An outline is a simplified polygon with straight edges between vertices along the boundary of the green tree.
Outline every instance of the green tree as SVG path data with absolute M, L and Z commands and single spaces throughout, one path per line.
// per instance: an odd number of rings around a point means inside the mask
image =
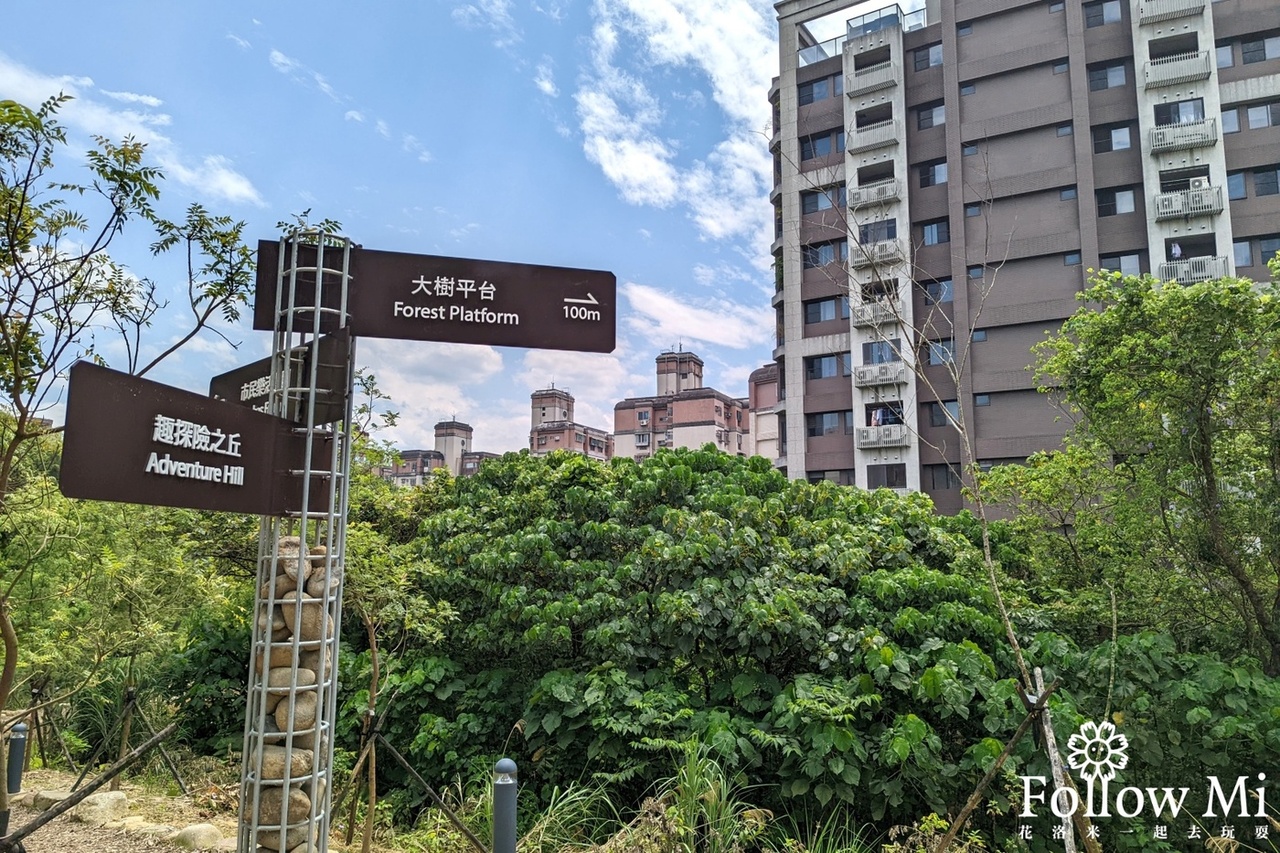
M 1128 616 L 1135 627 L 1146 619 L 1167 619 L 1174 631 L 1256 653 L 1272 675 L 1280 674 L 1280 510 L 1280 287 L 1230 278 L 1181 287 L 1104 272 L 1083 296 L 1090 304 L 1066 322 L 1060 333 L 1041 345 L 1040 379 L 1080 420 L 1065 452 L 1035 457 L 1027 468 L 1001 472 L 1001 489 L 1060 544 L 1057 580 L 1065 587 L 1083 583 L 1097 593 L 1107 582 L 1132 595 Z M 1104 604 L 1097 622 L 1110 623 Z
M 121 368 L 140 375 L 176 349 L 172 345 L 147 364 L 140 363 L 147 330 L 166 306 L 154 282 L 134 275 L 107 254 L 114 240 L 133 221 L 156 228 L 155 253 L 179 248 L 187 253 L 190 328 L 168 326 L 164 337 L 183 344 L 217 318 L 235 320 L 252 284 L 252 255 L 241 239 L 242 223 L 210 215 L 199 205 L 191 206 L 181 223 L 165 221 L 154 209 L 163 174 L 146 160 L 144 144 L 129 138 L 117 142 L 100 136 L 85 156 L 85 171 L 79 178 L 55 161 L 66 153 L 67 137 L 55 115 L 68 98 L 59 94 L 34 109 L 10 100 L 0 101 L 0 523 L 4 537 L 15 535 L 10 503 L 28 450 L 41 447 L 40 437 L 50 432 L 43 414 L 55 403 L 70 364 L 81 358 L 103 359 L 95 341 L 98 335 L 119 336 L 127 354 Z M 0 633 L 5 657 L 0 674 L 0 707 L 7 705 L 17 669 L 18 638 L 13 621 L 13 595 L 34 563 L 23 561 L 0 564 Z M 45 531 L 22 531 L 33 541 L 51 540 L 65 534 L 63 519 L 44 515 Z M 7 804 L 0 790 L 0 809 Z

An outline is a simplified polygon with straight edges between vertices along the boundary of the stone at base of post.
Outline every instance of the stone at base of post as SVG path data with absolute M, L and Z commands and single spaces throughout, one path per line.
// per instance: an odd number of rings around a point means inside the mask
M 517 764 L 510 759 L 504 758 L 496 762 L 494 774 L 493 809 L 493 853 L 515 853 L 517 841 L 516 823 L 517 811 L 516 804 L 517 796 Z

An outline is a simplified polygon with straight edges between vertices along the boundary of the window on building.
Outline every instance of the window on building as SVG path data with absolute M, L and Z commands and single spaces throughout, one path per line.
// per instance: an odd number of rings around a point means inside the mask
M 839 240 L 803 246 L 802 261 L 804 268 L 817 268 L 838 261 L 845 261 L 848 257 L 847 240 Z
M 1275 257 L 1280 250 L 1280 235 L 1270 235 L 1259 238 L 1259 264 L 1264 265 Z
M 1202 121 L 1204 118 L 1203 99 L 1198 98 L 1181 101 L 1156 105 L 1154 109 L 1156 125 L 1170 125 Z
M 1095 66 L 1088 69 L 1088 83 L 1090 91 L 1097 91 L 1124 86 L 1127 80 L 1126 67 L 1122 61 L 1103 65 Z
M 900 425 L 904 423 L 901 401 L 881 401 L 865 405 L 864 425 L 870 427 Z
M 961 37 L 972 35 L 973 31 L 973 25 L 969 23 L 965 23 L 957 26 L 957 35 Z
M 864 365 L 896 362 L 901 360 L 901 342 L 899 338 L 894 338 L 889 340 L 865 342 L 862 345 L 862 361 Z
M 1064 137 L 1073 135 L 1073 125 L 1070 123 L 1066 123 L 1057 126 L 1056 131 L 1056 135 L 1059 137 Z
M 817 102 L 843 93 L 843 73 L 832 75 L 821 79 L 799 84 L 798 89 L 798 105 L 805 105 Z
M 1254 194 L 1258 196 L 1280 194 L 1280 167 L 1274 166 L 1269 166 L 1253 171 Z
M 1078 191 L 1076 186 L 1062 188 L 1060 191 L 1060 200 L 1072 200 L 1077 198 Z
M 979 146 L 972 144 L 965 144 L 962 148 L 962 156 L 972 156 L 978 154 L 979 150 Z
M 849 354 L 833 354 L 805 358 L 806 379 L 821 379 L 850 375 Z
M 975 394 L 974 399 L 974 403 L 975 407 L 986 407 L 991 405 L 990 394 Z
M 1094 153 L 1097 154 L 1130 149 L 1132 145 L 1132 127 L 1128 123 L 1120 125 L 1106 125 L 1092 128 L 1092 138 Z
M 943 427 L 958 424 L 960 415 L 958 401 L 954 400 L 934 402 L 926 403 L 929 413 L 929 424 L 934 427 Z
M 917 49 L 913 52 L 914 70 L 921 71 L 931 67 L 941 66 L 943 61 L 941 43 L 931 45 Z
M 959 92 L 961 96 L 968 96 L 976 93 L 976 84 L 972 83 L 961 84 Z
M 808 160 L 828 156 L 834 153 L 839 153 L 845 151 L 845 134 L 843 129 L 835 129 L 801 138 L 800 142 L 801 160 Z
M 1253 266 L 1252 249 L 1251 241 L 1247 239 L 1233 241 L 1233 247 L 1234 263 L 1237 268 Z
M 905 463 L 869 464 L 867 470 L 867 488 L 871 490 L 882 488 L 902 489 L 907 487 Z
M 1100 257 L 1100 268 L 1108 270 L 1117 271 L 1125 275 L 1141 275 L 1141 262 L 1139 253 L 1127 253 Z
M 925 297 L 926 304 L 933 305 L 952 302 L 954 298 L 954 291 L 952 279 L 948 278 L 924 283 Z
M 1237 200 L 1246 198 L 1245 180 L 1245 173 L 1241 171 L 1236 172 L 1231 172 L 1227 174 L 1227 180 L 1228 198 L 1231 200 Z
M 967 204 L 964 208 L 964 215 L 967 217 L 976 217 L 981 215 L 981 204 Z
M 1064 259 L 1064 265 L 1072 266 L 1073 265 L 1079 265 L 1083 262 L 1080 251 L 1066 252 L 1063 257 Z
M 806 432 L 808 437 L 818 437 L 843 433 L 842 412 L 823 412 L 821 413 L 810 413 L 806 415 Z
M 970 280 L 981 280 L 984 275 L 984 267 L 980 266 L 969 266 L 967 269 L 967 275 Z
M 1135 212 L 1135 191 L 1131 188 L 1112 188 L 1097 190 L 1097 208 L 1099 217 L 1111 216 Z
M 1256 129 L 1276 126 L 1280 126 L 1280 102 L 1249 106 L 1246 111 L 1249 129 Z
M 1097 27 L 1112 23 L 1117 23 L 1122 20 L 1120 0 L 1100 0 L 1100 2 L 1092 2 L 1083 5 L 1086 28 Z
M 1221 69 L 1234 66 L 1234 58 L 1233 45 L 1230 43 L 1218 44 L 1215 49 L 1215 59 L 1217 68 Z
M 1066 60 L 1061 60 L 1053 63 L 1052 70 L 1055 75 L 1066 73 L 1069 69 L 1069 62 Z
M 547 443 L 547 436 L 539 436 L 537 440 L 538 446 L 545 446 Z
M 866 223 L 859 227 L 859 240 L 860 244 L 866 244 L 896 239 L 896 219 L 892 218 Z
M 809 471 L 806 475 L 807 481 L 812 484 L 829 481 L 838 485 L 851 486 L 855 485 L 855 473 L 853 469 L 831 469 L 833 470 Z
M 934 366 L 952 364 L 954 360 L 954 351 L 955 347 L 953 338 L 948 337 L 927 342 L 927 363 Z
M 974 329 L 971 333 L 971 342 L 986 342 L 988 333 L 986 329 Z
M 949 219 L 942 219 L 931 222 L 922 224 L 922 237 L 924 245 L 936 245 L 950 242 L 949 223 Z
M 1226 134 L 1236 133 L 1240 131 L 1239 115 L 1239 110 L 1234 107 L 1222 109 L 1221 118 L 1222 133 Z
M 917 108 L 917 123 L 919 131 L 938 126 L 942 126 L 945 122 L 945 106 L 941 100 L 933 103 L 924 105 Z
M 810 214 L 834 208 L 844 208 L 846 201 L 846 189 L 844 185 L 838 185 L 814 191 L 806 191 L 801 193 L 801 214 Z
M 945 184 L 947 180 L 947 164 L 945 160 L 936 160 L 918 166 L 920 188 L 925 188 Z
M 949 463 L 923 465 L 923 479 L 922 486 L 926 491 L 935 492 L 957 490 L 961 485 L 961 481 L 957 472 Z
M 809 324 L 849 318 L 848 299 L 844 296 L 823 299 L 804 302 L 805 316 L 805 323 Z
M 1280 36 L 1271 36 L 1260 39 L 1241 42 L 1241 54 L 1243 64 L 1251 64 L 1280 58 Z
M 1049 3 L 1049 13 L 1057 13 L 1064 12 L 1065 8 L 1065 2 L 1062 0 L 1052 0 L 1054 1 Z

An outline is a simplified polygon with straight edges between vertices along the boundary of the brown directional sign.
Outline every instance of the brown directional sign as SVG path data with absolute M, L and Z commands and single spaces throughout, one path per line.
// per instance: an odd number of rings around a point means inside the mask
M 291 472 L 301 468 L 306 445 L 291 423 L 249 408 L 174 388 L 82 361 L 71 368 L 59 487 L 68 497 L 279 516 L 301 508 L 302 479 Z M 311 508 L 318 512 L 328 502 L 324 480 L 315 480 L 311 490 Z M 319 442 L 318 453 L 328 449 Z
M 351 252 L 348 304 L 352 332 L 355 336 L 610 353 L 616 346 L 616 277 L 609 272 L 370 250 L 357 247 Z M 273 330 L 281 244 L 272 241 L 259 241 L 254 329 Z M 337 275 L 326 274 L 322 292 L 324 308 L 338 308 Z M 315 247 L 299 247 L 298 269 L 315 267 Z M 314 275 L 300 275 L 298 293 L 305 298 L 314 293 Z M 324 267 L 338 264 L 342 255 L 338 250 L 325 249 Z M 310 321 L 304 313 L 295 317 L 295 328 Z M 329 314 L 324 314 L 319 329 L 330 331 Z
M 332 334 L 322 336 L 318 342 L 317 394 L 315 424 L 327 424 L 343 419 L 346 414 L 346 390 L 349 386 L 350 329 L 345 327 Z M 268 357 L 214 377 L 210 383 L 210 397 L 247 406 L 261 412 L 267 412 L 272 358 Z M 286 420 L 305 422 L 306 413 L 299 404 L 310 382 L 310 345 L 292 348 L 289 354 L 290 376 L 288 383 L 291 390 Z

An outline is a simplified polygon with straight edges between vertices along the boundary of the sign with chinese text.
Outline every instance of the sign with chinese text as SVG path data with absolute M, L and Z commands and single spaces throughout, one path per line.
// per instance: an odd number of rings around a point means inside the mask
M 315 424 L 327 424 L 343 419 L 346 414 L 345 392 L 349 385 L 350 329 L 344 328 L 332 334 L 320 337 L 318 344 L 317 394 Z M 265 413 L 269 404 L 270 378 L 272 359 L 268 357 L 215 377 L 210 382 L 210 397 L 249 407 Z M 292 348 L 289 354 L 290 374 L 288 384 L 293 391 L 289 397 L 286 419 L 296 422 L 305 422 L 306 414 L 299 405 L 310 383 L 310 345 Z
M 301 506 L 301 479 L 288 473 L 301 467 L 306 444 L 287 421 L 238 405 L 174 388 L 82 361 L 71 367 L 60 479 L 61 491 L 69 497 L 278 516 Z M 315 485 L 312 507 L 325 503 Z
M 358 247 L 351 250 L 348 308 L 352 332 L 356 336 L 592 352 L 611 352 L 616 346 L 616 277 L 609 272 L 370 250 Z M 281 245 L 274 241 L 259 241 L 254 329 L 273 330 Z M 338 308 L 338 275 L 326 274 L 322 291 L 322 307 Z M 315 247 L 301 246 L 297 262 L 300 270 L 315 267 Z M 299 273 L 299 294 L 314 294 L 315 276 Z M 306 313 L 295 315 L 295 322 L 310 329 Z M 328 331 L 332 322 L 329 314 L 322 316 L 321 331 Z M 326 250 L 325 266 L 329 266 L 329 252 L 340 258 L 338 250 Z

